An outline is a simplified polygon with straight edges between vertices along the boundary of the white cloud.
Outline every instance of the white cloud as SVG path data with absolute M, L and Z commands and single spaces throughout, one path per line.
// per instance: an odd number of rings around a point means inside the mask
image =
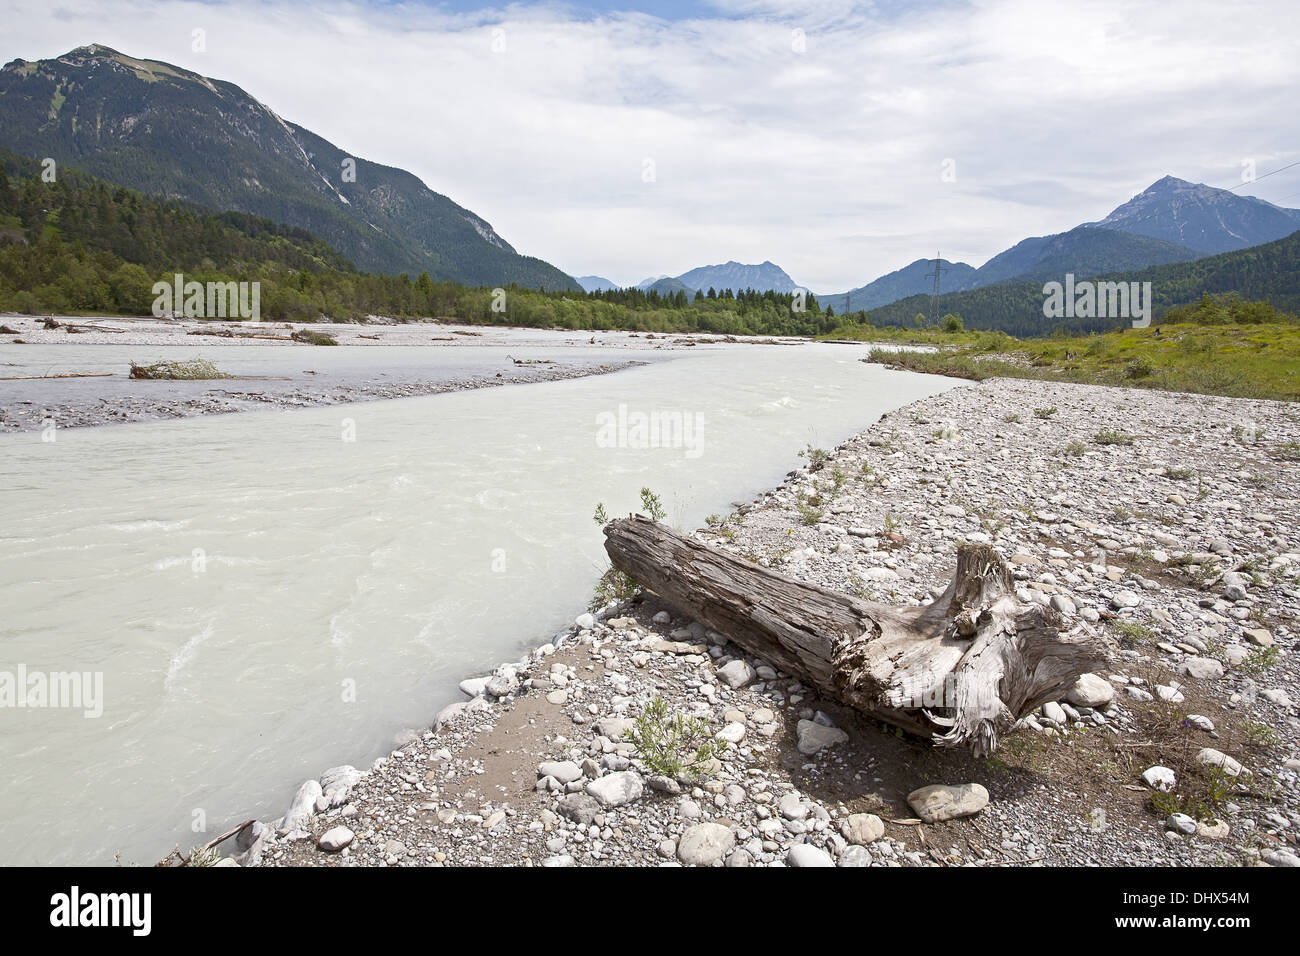
M 1255 158 L 1261 174 L 1296 158 L 1299 127 L 1291 93 L 1300 83 L 1300 32 L 1291 0 L 1266 0 L 1231 10 L 1200 0 L 1179 4 L 1093 0 L 1066 4 L 1003 0 L 913 7 L 769 0 L 719 0 L 691 19 L 667 21 L 642 13 L 577 15 L 560 6 L 513 5 L 497 11 L 451 13 L 419 5 L 245 0 L 217 3 L 120 0 L 63 0 L 54 7 L 0 2 L 2 58 L 42 59 L 92 41 L 237 83 L 285 117 L 368 159 L 402 167 L 482 216 L 515 246 L 574 273 L 600 273 L 622 283 L 729 259 L 774 261 L 817 291 L 842 291 L 935 251 L 978 264 L 1017 240 L 1096 219 L 1165 173 L 1218 185 L 1233 184 L 1246 157 Z M 1279 198 L 1300 189 L 1300 167 L 1242 191 Z M 206 52 L 190 49 L 194 28 L 206 29 Z M 956 181 L 941 182 L 940 163 L 955 160 Z M 505 50 L 492 52 L 492 28 L 504 29 Z M 646 159 L 654 160 L 655 182 L 642 182 Z

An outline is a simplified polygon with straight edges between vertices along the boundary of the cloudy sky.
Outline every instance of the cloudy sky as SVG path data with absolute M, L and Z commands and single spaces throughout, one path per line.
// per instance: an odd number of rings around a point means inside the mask
M 1153 2 L 1010 0 L 945 3 L 859 3 L 842 0 L 721 0 L 703 4 L 622 2 L 481 4 L 267 0 L 0 0 L 0 59 L 40 59 L 94 42 L 234 82 L 276 111 L 358 156 L 404 168 L 483 217 L 520 251 L 545 258 L 574 275 L 596 273 L 623 284 L 725 260 L 774 261 L 816 292 L 842 291 L 935 252 L 977 265 L 1025 236 L 1053 233 L 1098 218 L 1166 173 L 1289 205 L 1300 205 L 1300 166 L 1265 175 L 1300 160 L 1300 8 L 1294 0 Z M 1246 161 L 1253 162 L 1258 182 L 1241 182 Z

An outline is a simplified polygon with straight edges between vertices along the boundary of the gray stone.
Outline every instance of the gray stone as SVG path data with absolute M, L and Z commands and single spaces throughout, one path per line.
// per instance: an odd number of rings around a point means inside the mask
M 1192 657 L 1184 661 L 1179 667 L 1180 672 L 1196 679 L 1217 679 L 1223 676 L 1224 672 L 1222 664 L 1217 659 L 1202 657 Z
M 955 785 L 930 785 L 912 792 L 907 799 L 910 806 L 924 822 L 933 823 L 972 815 L 979 812 L 988 804 L 989 794 L 983 786 L 977 783 Z
M 849 739 L 847 733 L 835 727 L 827 727 L 810 720 L 800 720 L 797 725 L 798 749 L 800 753 L 810 756 L 827 747 L 833 746 Z
M 1113 700 L 1115 693 L 1114 685 L 1109 681 L 1095 674 L 1087 673 L 1080 676 L 1075 683 L 1065 695 L 1065 701 L 1076 706 L 1081 706 L 1098 708 L 1106 706 Z
M 317 842 L 318 848 L 326 852 L 338 852 L 351 844 L 355 838 L 354 832 L 346 826 L 337 826 L 328 830 L 320 836 Z
M 539 777 L 550 776 L 562 784 L 567 784 L 579 779 L 584 775 L 580 766 L 572 761 L 548 761 L 540 764 L 537 771 Z
M 595 798 L 584 793 L 571 793 L 562 798 L 559 803 L 557 811 L 560 815 L 585 826 L 590 824 L 596 815 L 600 812 L 601 806 Z
M 738 689 L 746 686 L 754 681 L 757 675 L 755 670 L 745 661 L 736 659 L 719 668 L 717 672 L 718 679 L 733 689 Z
M 677 857 L 685 865 L 712 866 L 722 861 L 734 848 L 735 838 L 730 829 L 717 823 L 705 822 L 692 825 L 684 832 L 677 845 Z
M 850 844 L 864 846 L 879 840 L 884 834 L 884 825 L 882 820 L 874 814 L 856 813 L 850 815 L 841 822 L 840 829 L 842 835 Z
M 840 855 L 836 864 L 840 867 L 868 867 L 872 865 L 872 858 L 870 853 L 864 846 L 850 845 Z
M 1210 748 L 1203 748 L 1196 755 L 1196 761 L 1205 766 L 1222 768 L 1223 772 L 1228 776 L 1235 777 L 1243 773 L 1250 774 L 1245 770 L 1240 762 L 1218 750 Z

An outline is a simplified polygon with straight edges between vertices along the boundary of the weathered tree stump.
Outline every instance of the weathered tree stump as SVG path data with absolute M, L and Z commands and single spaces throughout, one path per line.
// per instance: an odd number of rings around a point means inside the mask
M 738 646 L 858 711 L 933 739 L 940 747 L 967 746 L 978 756 L 989 753 L 1016 720 L 1048 702 L 1060 699 L 1080 675 L 1101 667 L 1108 655 L 1105 641 L 1083 623 L 1066 634 L 1062 617 L 1050 608 L 1016 600 L 1011 572 L 1001 555 L 989 545 L 960 545 L 953 579 L 940 599 L 921 607 L 897 607 L 871 602 L 799 581 L 727 554 L 639 515 L 610 522 L 605 528 L 607 551 L 615 567 L 669 603 L 735 642 Z

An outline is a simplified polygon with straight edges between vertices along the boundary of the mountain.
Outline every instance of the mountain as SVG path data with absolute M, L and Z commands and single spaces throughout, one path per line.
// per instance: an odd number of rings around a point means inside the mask
M 1178 243 L 1205 255 L 1232 251 L 1279 239 L 1300 228 L 1300 210 L 1279 207 L 1258 198 L 1238 195 L 1230 191 L 1165 176 L 1098 222 L 1087 225 Z
M 1129 271 L 1118 271 L 1093 277 L 1091 281 L 1150 282 L 1154 314 L 1157 318 L 1171 307 L 1194 302 L 1204 294 L 1238 293 L 1245 299 L 1267 301 L 1279 309 L 1293 312 L 1300 311 L 1300 230 L 1285 238 L 1240 250 L 1192 260 Z M 967 329 L 999 329 L 1020 337 L 1044 335 L 1059 326 L 1077 331 L 1105 331 L 1126 324 L 1123 320 L 1087 318 L 1054 321 L 1044 317 L 1044 294 L 1042 281 L 1015 281 L 939 295 L 936 305 L 938 315 L 959 314 Z M 916 315 L 930 313 L 930 296 L 921 294 L 880 307 L 869 315 L 872 325 L 910 327 Z
M 933 289 L 934 260 L 919 259 L 906 266 L 847 293 L 817 296 L 823 307 L 830 306 L 839 314 L 852 311 L 870 310 L 910 296 L 930 293 Z M 967 264 L 942 260 L 941 287 L 942 291 L 957 291 L 969 287 L 977 269 Z
M 615 290 L 622 287 L 603 277 L 594 275 L 576 277 L 576 280 L 586 292 Z
M 1062 280 L 1067 272 L 1080 278 L 1126 269 L 1137 269 L 1200 258 L 1200 254 L 1190 248 L 1167 241 L 1106 229 L 1079 226 L 1065 233 L 1026 239 L 990 259 L 976 271 L 968 287 L 975 288 L 1008 281 Z
M 771 291 L 785 293 L 794 292 L 804 288 L 797 283 L 780 267 L 769 261 L 756 265 L 745 264 L 731 261 L 724 264 L 700 267 L 689 271 L 676 278 L 691 291 L 713 288 L 718 291 L 729 289 L 736 291 L 751 289 L 761 292 Z
M 216 211 L 236 210 L 308 230 L 367 271 L 391 274 L 428 272 L 432 278 L 474 285 L 509 285 L 579 290 L 580 286 L 562 271 L 539 259 L 518 254 L 486 221 L 426 186 L 409 172 L 353 157 L 312 132 L 288 122 L 235 85 L 160 62 L 133 58 L 94 44 L 54 59 L 35 62 L 13 60 L 0 71 L 0 145 L 31 157 L 50 157 L 122 186 L 163 197 L 187 200 Z
M 661 297 L 674 295 L 680 291 L 685 293 L 689 302 L 694 296 L 695 290 L 687 286 L 679 280 L 671 277 L 663 277 L 644 287 L 643 291 L 658 293 Z

